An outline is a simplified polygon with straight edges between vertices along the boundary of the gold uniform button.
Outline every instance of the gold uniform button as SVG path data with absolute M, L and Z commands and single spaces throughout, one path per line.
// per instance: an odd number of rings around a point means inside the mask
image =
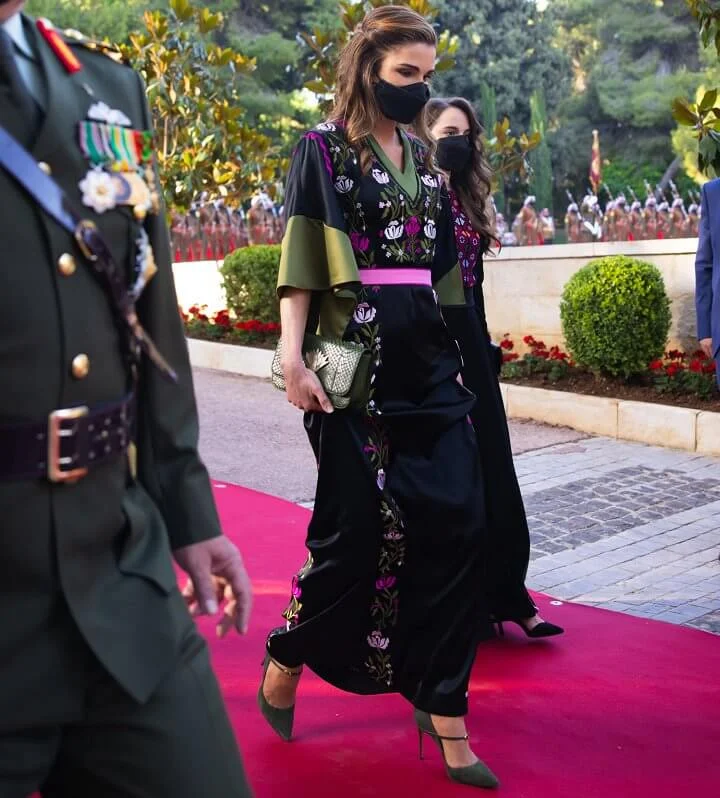
M 84 354 L 79 354 L 73 358 L 71 366 L 72 366 L 72 374 L 77 379 L 82 379 L 86 377 L 90 369 L 90 362 L 88 356 Z
M 76 270 L 76 262 L 74 257 L 68 253 L 63 253 L 58 260 L 58 271 L 64 276 L 72 276 Z
M 43 161 L 39 162 L 38 161 L 38 166 L 46 175 L 50 175 L 52 174 L 52 170 L 49 164 Z

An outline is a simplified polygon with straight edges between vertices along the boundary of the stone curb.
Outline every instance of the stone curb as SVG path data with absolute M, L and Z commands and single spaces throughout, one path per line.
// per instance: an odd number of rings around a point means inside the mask
M 564 426 L 591 434 L 659 446 L 681 449 L 707 455 L 720 455 L 720 413 L 641 402 L 614 399 L 501 383 L 501 390 L 507 413 L 510 418 L 531 420 L 557 426 Z M 192 367 L 212 369 L 250 377 L 269 379 L 273 352 L 269 350 L 191 339 L 187 339 Z

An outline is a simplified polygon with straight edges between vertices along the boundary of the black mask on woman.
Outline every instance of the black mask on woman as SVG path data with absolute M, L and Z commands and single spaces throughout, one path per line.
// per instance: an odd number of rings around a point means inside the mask
M 437 161 L 441 169 L 448 172 L 457 172 L 463 170 L 470 162 L 473 150 L 473 146 L 468 135 L 456 135 L 444 137 L 438 140 L 437 147 Z
M 402 124 L 409 124 L 414 121 L 428 101 L 430 96 L 430 90 L 426 83 L 420 82 L 402 86 L 397 86 L 380 78 L 375 85 L 375 96 L 381 111 L 387 118 Z

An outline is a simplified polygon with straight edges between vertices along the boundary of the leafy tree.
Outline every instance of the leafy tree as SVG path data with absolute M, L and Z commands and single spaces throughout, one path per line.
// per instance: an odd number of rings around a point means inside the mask
M 559 106 L 557 122 L 551 125 L 550 141 L 556 185 L 563 193 L 567 187 L 579 195 L 586 190 L 592 128 L 600 131 L 606 175 L 616 161 L 620 164 L 633 162 L 663 175 L 670 165 L 677 168 L 670 135 L 674 126 L 668 106 L 668 96 L 692 94 L 702 80 L 699 41 L 685 0 L 602 0 L 554 0 L 554 12 L 558 21 L 556 40 L 570 55 L 573 74 L 573 93 Z
M 530 166 L 532 171 L 529 186 L 531 193 L 536 196 L 538 207 L 543 208 L 548 207 L 552 213 L 553 203 L 553 180 L 551 154 L 547 141 L 547 113 L 542 89 L 537 89 L 530 98 L 531 112 L 531 132 L 539 134 L 541 139 L 539 144 L 529 155 Z
M 704 88 L 698 94 L 695 102 L 688 102 L 683 95 L 676 97 L 673 103 L 673 115 L 680 125 L 693 130 L 690 135 L 681 130 L 674 135 L 674 145 L 687 160 L 687 144 L 691 136 L 697 140 L 697 171 L 714 176 L 720 176 L 720 101 L 718 97 L 718 88 Z M 686 0 L 690 11 L 698 23 L 703 46 L 710 50 L 710 45 L 714 46 L 716 56 L 720 56 L 720 9 L 714 8 L 708 0 Z M 706 76 L 714 79 L 715 86 L 718 85 L 718 65 L 716 57 Z
M 270 150 L 271 141 L 246 123 L 238 89 L 238 76 L 253 70 L 254 62 L 246 56 L 216 44 L 214 38 L 222 28 L 225 19 L 221 13 L 193 6 L 190 0 L 170 0 L 168 12 L 155 11 L 144 14 L 145 32 L 131 34 L 129 45 L 123 48 L 125 55 L 132 60 L 144 76 L 155 124 L 159 164 L 168 204 L 171 208 L 186 209 L 200 192 L 207 191 L 210 195 L 244 199 L 260 181 L 273 179 L 277 165 Z
M 570 81 L 570 63 L 566 53 L 553 44 L 554 19 L 551 5 L 543 12 L 535 2 L 522 0 L 438 0 L 438 25 L 458 33 L 459 45 L 456 56 L 461 68 L 443 73 L 437 81 L 437 90 L 445 95 L 460 95 L 476 103 L 480 100 L 483 83 L 488 84 L 495 92 L 499 117 L 507 116 L 523 130 L 530 125 L 530 97 L 537 88 L 544 92 L 551 115 L 567 92 Z
M 58 29 L 77 29 L 88 37 L 102 40 L 106 39 L 114 43 L 122 43 L 127 41 L 130 33 L 141 25 L 144 11 L 148 8 L 152 9 L 166 4 L 159 0 L 104 0 L 100 3 L 92 0 L 29 0 L 26 6 L 27 12 L 37 17 L 49 18 Z

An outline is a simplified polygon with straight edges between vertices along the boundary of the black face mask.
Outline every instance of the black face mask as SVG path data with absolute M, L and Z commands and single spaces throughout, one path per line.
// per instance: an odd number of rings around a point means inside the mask
M 404 86 L 398 86 L 381 79 L 375 85 L 375 95 L 381 111 L 387 118 L 402 124 L 409 124 L 415 120 L 429 100 L 430 90 L 426 83 L 420 82 Z
M 457 172 L 462 170 L 468 166 L 472 156 L 473 146 L 468 135 L 456 135 L 444 137 L 438 140 L 437 147 L 437 161 L 441 169 L 448 172 Z

